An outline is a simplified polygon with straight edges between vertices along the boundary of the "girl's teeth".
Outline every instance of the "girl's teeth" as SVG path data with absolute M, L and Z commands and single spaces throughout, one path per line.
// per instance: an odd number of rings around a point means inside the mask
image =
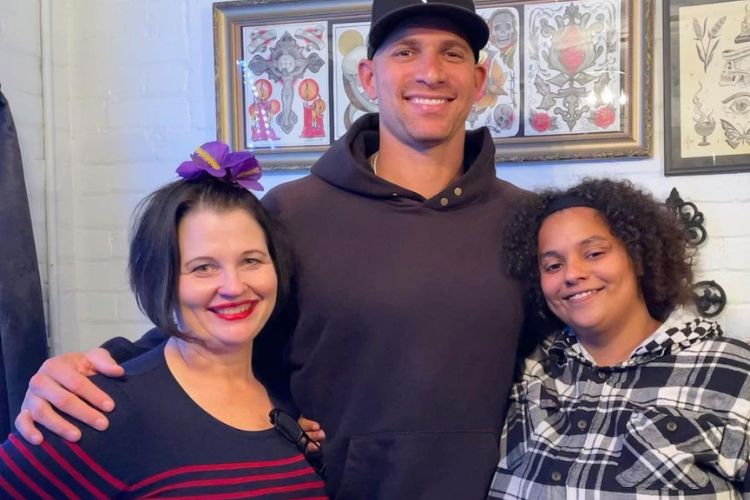
M 250 305 L 246 304 L 247 305 L 243 305 L 235 307 L 220 309 L 219 312 L 223 314 L 237 314 L 245 311 L 249 309 Z
M 584 292 L 583 292 L 570 296 L 569 299 L 577 299 L 582 298 L 591 294 L 595 292 L 591 291 L 586 291 Z

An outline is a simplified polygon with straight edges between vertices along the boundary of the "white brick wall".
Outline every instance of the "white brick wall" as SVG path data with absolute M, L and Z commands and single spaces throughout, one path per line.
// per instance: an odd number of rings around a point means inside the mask
M 58 220 L 60 268 L 60 350 L 88 348 L 114 335 L 136 336 L 148 326 L 136 309 L 126 283 L 125 268 L 129 214 L 136 200 L 173 177 L 173 170 L 195 146 L 215 136 L 214 82 L 211 0 L 53 0 L 53 18 L 55 113 L 55 161 L 59 194 L 55 214 Z M 673 185 L 705 213 L 709 239 L 703 250 L 701 277 L 717 280 L 728 292 L 730 304 L 721 318 L 729 334 L 750 339 L 746 324 L 750 316 L 750 262 L 743 256 L 750 252 L 750 229 L 746 215 L 750 206 L 750 174 L 665 178 L 663 174 L 662 129 L 662 74 L 655 72 L 655 156 L 644 160 L 545 164 L 533 163 L 499 166 L 498 175 L 526 188 L 569 184 L 586 175 L 610 175 L 630 178 L 665 199 Z M 13 16 L 12 28 L 0 21 L 0 56 L 5 57 L 8 33 L 21 38 L 10 52 L 15 66 L 29 75 L 14 89 L 3 87 L 27 113 L 22 146 L 31 166 L 40 152 L 38 49 L 37 1 L 0 0 L 0 20 Z M 657 4 L 655 68 L 661 68 L 661 9 Z M 42 223 L 38 178 L 31 174 L 27 179 L 35 193 L 35 223 Z M 268 174 L 265 178 L 266 189 L 305 173 Z M 1 72 L 7 66 L 0 63 L 0 82 L 8 80 Z
M 727 309 L 718 317 L 727 335 L 750 340 L 750 330 L 747 326 L 750 315 L 750 261 L 746 256 L 750 250 L 750 225 L 748 215 L 750 211 L 750 173 L 668 177 L 664 176 L 663 130 L 664 126 L 663 109 L 662 36 L 661 1 L 656 1 L 654 63 L 654 154 L 653 158 L 638 160 L 565 163 L 499 165 L 498 176 L 531 190 L 549 185 L 563 186 L 571 184 L 584 177 L 609 176 L 628 179 L 650 190 L 660 199 L 667 199 L 673 186 L 677 188 L 684 200 L 693 202 L 704 215 L 708 239 L 700 248 L 696 280 L 715 280 L 723 287 L 729 299 Z

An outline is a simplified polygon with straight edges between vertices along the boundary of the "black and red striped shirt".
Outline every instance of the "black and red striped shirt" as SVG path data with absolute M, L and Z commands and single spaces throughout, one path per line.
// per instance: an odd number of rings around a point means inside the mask
M 125 364 L 127 374 L 118 380 L 95 376 L 94 381 L 115 400 L 116 408 L 110 415 L 110 428 L 103 433 L 83 426 L 81 441 L 70 443 L 47 432 L 42 446 L 32 446 L 13 433 L 0 449 L 0 491 L 3 498 L 58 498 L 169 497 L 314 499 L 326 498 L 322 481 L 295 447 L 273 429 L 252 432 L 235 429 L 215 419 L 191 400 L 167 369 L 162 348 L 157 348 Z

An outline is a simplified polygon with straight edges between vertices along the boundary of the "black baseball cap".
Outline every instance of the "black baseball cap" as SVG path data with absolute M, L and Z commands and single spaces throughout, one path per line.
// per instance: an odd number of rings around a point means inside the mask
M 372 59 L 376 51 L 395 27 L 402 22 L 417 16 L 433 16 L 445 18 L 453 22 L 468 42 L 474 52 L 475 60 L 478 60 L 479 52 L 486 44 L 489 37 L 489 30 L 487 24 L 476 12 L 473 0 L 374 0 L 372 7 L 372 18 L 370 30 L 368 37 L 368 59 Z

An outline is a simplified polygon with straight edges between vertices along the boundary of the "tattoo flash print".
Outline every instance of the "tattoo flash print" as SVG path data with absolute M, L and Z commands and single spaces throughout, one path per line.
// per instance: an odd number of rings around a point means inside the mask
M 750 129 L 743 131 L 737 130 L 734 125 L 723 119 L 721 121 L 727 143 L 734 149 L 743 144 L 750 146 Z
M 683 7 L 679 9 L 678 21 L 680 33 L 691 33 L 692 37 L 681 37 L 679 51 L 680 84 L 682 89 L 680 97 L 681 135 L 681 156 L 686 158 L 722 155 L 750 154 L 750 0 L 742 0 Z M 693 126 L 688 126 L 690 117 Z
M 589 2 L 560 2 L 525 5 L 525 109 L 525 136 L 619 131 L 621 127 L 620 118 L 621 107 L 625 102 L 620 75 L 620 59 L 621 45 L 620 32 L 621 0 L 602 0 Z
M 358 63 L 368 55 L 365 42 L 369 27 L 369 22 L 362 23 L 350 23 L 334 24 L 332 28 L 334 48 L 333 52 L 334 62 L 334 105 L 336 110 L 344 110 L 338 112 L 334 123 L 336 140 L 342 136 L 352 123 L 363 114 L 370 112 L 378 112 L 377 99 L 370 99 L 360 83 L 358 75 Z
M 483 93 L 473 107 L 467 120 L 467 128 L 488 127 L 493 137 L 511 137 L 517 135 L 519 130 L 520 108 L 520 55 L 517 50 L 519 41 L 519 11 L 515 8 L 490 8 L 488 9 L 478 9 L 478 13 L 484 18 L 489 27 L 490 35 L 487 45 L 480 53 L 479 62 L 484 65 L 487 71 L 487 83 Z
M 709 30 L 708 27 L 708 17 L 704 18 L 702 23 L 697 19 L 693 18 L 693 28 L 695 35 L 697 53 L 700 60 L 703 64 L 704 72 L 706 71 L 713 58 L 714 53 L 718 45 L 718 40 L 720 31 L 726 20 L 725 16 L 717 20 Z
M 326 23 L 296 24 L 242 28 L 243 60 L 238 62 L 243 74 L 244 98 L 247 115 L 245 135 L 247 149 L 286 146 L 326 145 L 330 142 L 327 112 L 329 108 L 327 101 L 329 93 L 328 70 L 328 36 Z
M 695 132 L 701 137 L 701 141 L 698 144 L 698 146 L 709 146 L 710 144 L 707 139 L 716 128 L 716 121 L 713 117 L 713 110 L 709 111 L 708 113 L 704 112 L 700 96 L 702 92 L 702 85 L 699 83 L 699 88 L 693 98 L 694 110 L 693 120 Z
M 476 9 L 489 27 L 489 40 L 478 59 L 487 71 L 487 82 L 467 118 L 466 127 L 472 129 L 486 126 L 495 139 L 523 136 L 544 136 L 617 132 L 624 128 L 621 115 L 625 102 L 621 63 L 623 28 L 621 14 L 625 0 L 574 0 L 510 4 Z M 378 112 L 378 102 L 367 95 L 359 81 L 358 62 L 366 57 L 366 40 L 370 22 L 336 22 L 312 21 L 307 23 L 274 24 L 242 27 L 242 60 L 237 63 L 242 71 L 245 118 L 245 147 L 252 149 L 304 146 L 325 146 L 342 136 L 354 121 L 366 113 Z M 725 28 L 713 18 L 696 26 L 696 40 L 707 68 L 714 66 L 722 51 L 720 39 Z M 702 140 L 708 140 L 719 122 L 702 95 L 695 95 L 693 105 L 705 113 Z M 746 96 L 750 113 L 750 93 Z M 724 118 L 733 127 L 732 119 Z M 735 108 L 739 109 L 741 95 Z

